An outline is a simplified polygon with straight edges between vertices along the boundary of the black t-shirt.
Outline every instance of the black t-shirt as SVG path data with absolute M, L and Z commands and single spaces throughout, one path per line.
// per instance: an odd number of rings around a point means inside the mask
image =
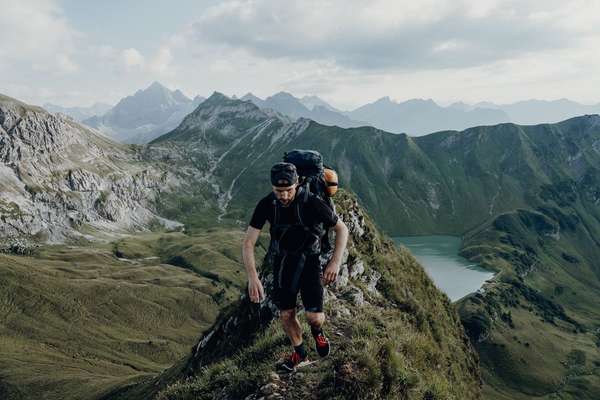
M 295 208 L 297 202 L 303 202 L 303 192 L 297 192 L 295 199 L 291 202 L 289 206 L 285 207 L 278 202 L 273 192 L 272 192 L 260 200 L 255 209 L 250 222 L 250 226 L 260 230 L 268 220 L 272 226 L 275 213 L 275 207 L 278 206 L 278 224 L 298 224 Z M 311 193 L 310 193 L 306 203 L 301 205 L 301 216 L 303 224 L 307 226 L 314 226 L 322 223 L 326 227 L 331 227 L 337 224 L 338 217 L 334 210 L 325 201 Z

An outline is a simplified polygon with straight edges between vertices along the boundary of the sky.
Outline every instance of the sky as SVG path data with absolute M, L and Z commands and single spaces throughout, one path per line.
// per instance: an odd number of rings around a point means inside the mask
M 210 95 L 214 91 L 241 96 L 249 91 L 262 98 L 285 90 L 297 96 L 317 95 L 340 109 L 351 109 L 385 96 L 400 101 L 416 98 L 433 99 L 442 104 L 460 101 L 472 104 L 481 101 L 507 103 L 534 98 L 550 100 L 565 98 L 588 104 L 600 103 L 600 0 L 555 1 L 441 0 L 406 1 L 402 0 L 328 0 L 312 1 L 248 0 L 115 1 L 67 0 L 0 0 L 0 93 L 34 104 L 52 103 L 65 106 L 86 106 L 96 102 L 114 103 L 157 80 L 172 89 L 180 89 L 189 97 Z

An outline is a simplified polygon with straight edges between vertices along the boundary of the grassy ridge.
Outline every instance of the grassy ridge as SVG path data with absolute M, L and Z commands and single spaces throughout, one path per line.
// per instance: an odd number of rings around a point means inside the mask
M 282 377 L 278 385 L 286 391 L 278 393 L 288 399 L 321 398 L 358 399 L 404 398 L 409 399 L 474 399 L 479 397 L 479 379 L 477 359 L 465 335 L 459 319 L 447 297 L 438 290 L 406 249 L 397 249 L 393 242 L 379 233 L 370 219 L 347 192 L 341 191 L 336 198 L 337 209 L 351 231 L 347 261 L 343 264 L 347 274 L 363 263 L 365 271 L 349 279 L 349 284 L 328 290 L 326 330 L 333 341 L 334 350 L 329 357 L 291 377 Z M 259 308 L 244 297 L 226 309 L 198 347 L 173 367 L 155 378 L 114 393 L 105 399 L 144 399 L 155 398 L 163 400 L 230 398 L 260 398 L 262 386 L 270 382 L 275 363 L 290 350 L 286 337 L 266 302 Z M 269 261 L 261 265 L 267 293 L 271 290 Z M 313 343 L 305 326 L 305 338 L 310 347 Z M 377 290 L 367 289 L 374 276 Z M 319 357 L 313 351 L 310 357 Z
M 113 244 L 101 245 L 44 247 L 33 257 L 0 255 L 0 394 L 9 399 L 91 399 L 128 382 L 159 373 L 185 354 L 196 337 L 213 323 L 219 309 L 239 294 L 239 247 L 242 232 L 236 230 L 211 232 L 222 239 L 215 244 L 207 236 L 187 237 L 181 234 L 153 234 L 127 238 Z M 177 254 L 190 262 L 191 269 L 163 263 Z

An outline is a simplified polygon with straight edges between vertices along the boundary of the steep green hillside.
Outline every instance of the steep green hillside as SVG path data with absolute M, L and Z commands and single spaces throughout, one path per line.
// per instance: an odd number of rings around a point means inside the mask
M 151 234 L 123 239 L 111 245 L 59 246 L 43 247 L 33 256 L 19 256 L 0 254 L 0 399 L 93 399 L 115 387 L 121 387 L 127 382 L 157 374 L 181 358 L 198 335 L 213 323 L 219 309 L 238 297 L 242 280 L 240 276 L 240 254 L 241 232 L 215 230 L 202 236 L 188 237 L 182 234 Z
M 296 148 L 316 149 L 324 155 L 326 162 L 338 170 L 342 186 L 352 189 L 379 226 L 391 235 L 444 233 L 461 234 L 500 213 L 527 206 L 542 185 L 555 183 L 568 179 L 579 180 L 589 168 L 600 166 L 599 116 L 586 116 L 551 125 L 523 126 L 505 124 L 472 128 L 461 132 L 447 131 L 416 138 L 388 133 L 369 127 L 345 129 L 320 125 L 312 121 L 301 119 L 293 123 L 280 116 L 266 113 L 249 102 L 229 99 L 219 94 L 214 94 L 183 121 L 178 128 L 154 141 L 146 151 L 147 157 L 166 156 L 182 170 L 198 168 L 201 178 L 194 190 L 205 199 L 212 199 L 216 208 L 184 211 L 179 205 L 190 203 L 190 194 L 166 194 L 162 199 L 168 217 L 179 217 L 193 226 L 211 225 L 218 215 L 221 221 L 247 221 L 256 201 L 269 190 L 268 173 L 271 165 L 280 160 L 284 152 Z
M 467 234 L 462 254 L 488 267 L 500 271 L 495 281 L 484 286 L 481 292 L 467 297 L 460 304 L 461 317 L 481 357 L 486 398 L 495 399 L 597 399 L 600 392 L 600 311 L 597 304 L 600 293 L 600 248 L 597 236 L 599 220 L 596 216 L 595 197 L 599 187 L 584 180 L 578 184 L 570 182 L 544 188 L 540 195 L 549 200 L 535 210 L 519 210 L 501 215 L 475 231 Z
M 381 235 L 353 197 L 343 191 L 336 198 L 337 209 L 351 231 L 347 257 L 343 264 L 340 283 L 328 290 L 326 311 L 329 316 L 326 329 L 333 341 L 333 353 L 328 357 L 292 376 L 280 376 L 273 373 L 276 361 L 290 349 L 286 338 L 272 312 L 273 306 L 268 300 L 259 306 L 249 303 L 246 295 L 223 312 L 214 326 L 206 331 L 187 357 L 154 379 L 113 392 L 105 399 L 257 399 L 264 395 L 277 393 L 287 399 L 325 398 L 354 399 L 404 398 L 409 399 L 475 399 L 481 396 L 477 360 L 464 333 L 456 312 L 446 296 L 436 289 L 421 267 L 405 249 L 397 249 L 391 240 Z M 262 265 L 262 274 L 267 283 L 267 293 L 271 290 L 270 264 Z

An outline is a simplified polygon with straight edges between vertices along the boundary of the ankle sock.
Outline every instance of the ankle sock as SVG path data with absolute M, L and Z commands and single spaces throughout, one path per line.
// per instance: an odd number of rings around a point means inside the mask
M 323 332 L 321 327 L 317 328 L 311 327 L 311 332 L 313 336 L 314 337 L 315 337 L 319 334 Z
M 307 354 L 306 350 L 304 346 L 304 345 L 303 341 L 300 345 L 294 347 L 295 352 L 296 352 L 303 358 L 305 358 Z

